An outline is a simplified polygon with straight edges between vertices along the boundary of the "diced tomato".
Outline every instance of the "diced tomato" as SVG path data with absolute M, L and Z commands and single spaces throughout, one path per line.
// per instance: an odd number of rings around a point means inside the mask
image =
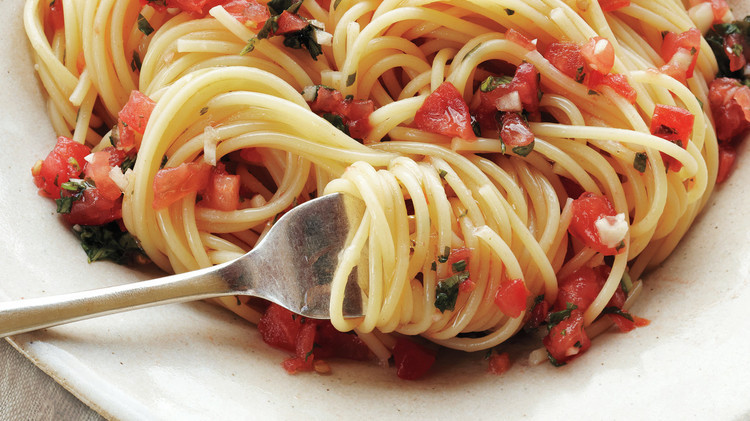
M 530 63 L 521 63 L 518 67 L 510 84 L 512 90 L 518 91 L 519 93 L 523 109 L 531 113 L 539 111 L 539 80 L 540 74 L 534 65 Z
M 568 317 L 550 329 L 548 335 L 543 338 L 543 343 L 551 357 L 553 357 L 558 364 L 563 364 L 583 353 L 590 347 L 591 342 L 584 329 L 583 311 L 577 309 L 573 309 Z
M 86 162 L 84 158 L 90 153 L 90 148 L 67 137 L 59 136 L 56 144 L 52 150 L 43 161 L 38 162 L 32 169 L 32 174 L 36 185 L 39 189 L 39 194 L 49 197 L 56 198 L 60 197 L 60 186 L 71 178 L 79 178 Z
M 125 157 L 125 153 L 112 147 L 109 147 L 92 154 L 90 161 L 86 163 L 84 171 L 85 177 L 92 179 L 99 193 L 104 199 L 115 200 L 120 197 L 121 191 L 115 182 L 109 176 L 110 170 L 115 166 L 120 164 Z
M 451 249 L 448 258 L 446 262 L 449 267 L 452 267 L 456 263 L 462 260 L 466 262 L 467 268 L 472 254 L 472 249 L 465 247 L 459 247 L 461 248 Z
M 72 201 L 71 211 L 67 214 L 63 214 L 64 219 L 69 223 L 73 225 L 77 224 L 82 225 L 102 225 L 122 218 L 122 202 L 120 197 L 115 200 L 107 199 L 101 195 L 98 188 L 94 187 L 92 188 L 87 188 L 83 191 L 81 200 Z
M 685 149 L 689 140 L 693 128 L 694 116 L 688 111 L 679 107 L 660 104 L 657 104 L 653 114 L 650 126 L 650 130 L 653 135 L 660 137 L 676 144 Z M 682 168 L 682 163 L 672 157 L 662 153 L 662 157 L 669 170 L 678 171 Z
M 726 0 L 689 0 L 690 7 L 703 3 L 710 3 L 714 17 L 713 24 L 723 23 L 725 14 L 730 10 L 730 8 Z
M 263 162 L 262 155 L 258 152 L 257 148 L 245 148 L 240 150 L 240 158 L 250 163 L 254 163 L 259 164 Z
M 602 79 L 601 84 L 602 85 L 610 86 L 615 92 L 627 100 L 632 104 L 636 103 L 637 96 L 637 92 L 629 83 L 625 75 L 609 73 Z
M 316 0 L 316 1 L 320 6 L 322 9 L 328 11 L 330 8 L 331 1 L 329 0 Z
M 277 35 L 281 35 L 299 31 L 305 28 L 309 24 L 306 20 L 298 15 L 284 10 L 281 14 L 277 19 L 277 23 L 278 27 L 273 33 Z
M 445 81 L 427 97 L 422 105 L 417 111 L 414 118 L 414 125 L 421 130 L 451 136 L 458 136 L 464 139 L 471 140 L 476 139 L 471 123 L 471 118 L 468 107 L 460 93 L 452 83 Z
M 535 140 L 534 135 L 531 131 L 527 123 L 519 113 L 508 112 L 502 114 L 501 122 L 500 138 L 506 145 L 514 147 L 528 145 Z
M 576 305 L 581 311 L 585 311 L 598 295 L 607 277 L 602 278 L 599 272 L 588 266 L 583 266 L 558 282 L 558 295 L 554 307 L 555 312 L 565 309 L 568 303 Z
M 434 363 L 436 358 L 433 352 L 407 338 L 399 337 L 392 351 L 398 377 L 407 380 L 416 380 L 425 376 Z
M 206 189 L 203 191 L 201 205 L 211 208 L 224 211 L 232 211 L 238 208 L 240 197 L 240 177 L 237 175 L 228 174 L 222 165 L 218 165 L 213 170 Z
M 585 61 L 581 52 L 581 48 L 578 44 L 570 42 L 553 42 L 548 47 L 544 56 L 550 63 L 564 74 L 580 82 L 583 81 L 585 66 Z
M 469 278 L 467 278 L 459 284 L 459 293 L 469 293 L 475 290 L 477 285 L 474 281 Z
M 286 360 L 282 363 L 283 367 L 291 374 L 303 371 L 313 371 L 315 355 L 313 353 L 313 349 L 315 342 L 317 324 L 308 319 L 300 318 L 306 322 L 302 323 L 296 339 L 295 352 L 296 356 Z
M 149 118 L 155 106 L 155 102 L 145 95 L 134 89 L 130 94 L 129 100 L 118 114 L 120 121 L 129 128 L 140 134 L 144 134 Z
M 183 198 L 191 193 L 203 190 L 207 187 L 212 171 L 212 167 L 204 162 L 190 162 L 188 163 L 183 163 L 176 167 L 164 168 L 158 171 L 153 182 L 154 195 L 153 206 L 154 209 L 162 209 Z
M 316 346 L 314 352 L 317 358 L 345 358 L 355 360 L 368 360 L 371 356 L 371 352 L 365 343 L 355 334 L 351 332 L 341 332 L 335 329 L 331 323 L 327 321 L 318 321 L 318 328 L 315 340 Z
M 724 51 L 729 60 L 730 67 L 730 71 L 734 72 L 743 69 L 747 63 L 745 55 L 745 51 L 750 48 L 750 44 L 745 39 L 744 34 L 738 33 L 732 33 L 734 34 L 725 35 L 723 44 L 724 46 Z
M 616 215 L 615 209 L 607 197 L 599 195 L 590 192 L 586 192 L 572 202 L 572 218 L 568 230 L 573 236 L 581 241 L 587 246 L 605 255 L 615 255 L 621 251 L 614 248 L 608 247 L 602 243 L 598 230 L 595 224 L 597 220 L 603 217 Z
M 732 145 L 728 145 L 723 143 L 719 143 L 719 159 L 718 172 L 716 182 L 721 183 L 725 181 L 729 176 L 731 172 L 733 164 L 736 158 L 736 151 Z
M 610 12 L 625 7 L 630 6 L 630 0 L 599 0 L 599 4 L 603 12 Z
M 357 139 L 364 139 L 371 130 L 371 126 L 369 122 L 369 118 L 375 108 L 372 100 L 355 100 L 351 98 L 344 98 L 339 91 L 322 86 L 319 86 L 317 90 L 315 100 L 309 103 L 311 110 L 319 115 L 323 115 L 328 113 L 340 116 L 351 137 Z
M 700 50 L 701 32 L 694 27 L 682 33 L 678 34 L 670 31 L 665 33 L 661 48 L 661 56 L 667 64 L 659 70 L 683 82 L 688 78 L 692 77 Z
M 496 291 L 495 298 L 495 303 L 504 314 L 512 318 L 516 318 L 520 316 L 523 311 L 526 310 L 527 300 L 530 293 L 522 279 L 518 278 L 502 282 Z
M 197 15 L 202 15 L 204 12 L 204 8 L 206 4 L 207 0 L 167 0 L 167 6 L 170 8 L 178 8 L 183 11 Z
M 507 98 L 517 92 L 516 101 L 520 101 L 520 108 L 532 114 L 538 114 L 539 106 L 539 73 L 535 66 L 529 63 L 523 63 L 516 68 L 514 76 L 510 82 L 498 85 L 491 90 L 485 91 L 480 90 L 478 94 L 480 98 L 479 103 L 475 111 L 478 121 L 483 129 L 491 130 L 497 127 L 496 116 L 498 110 L 509 111 L 521 111 L 521 110 L 509 108 L 505 105 Z
M 593 37 L 581 47 L 581 54 L 589 67 L 593 70 L 605 75 L 610 72 L 614 64 L 615 54 L 614 47 L 608 39 L 601 37 Z
M 632 321 L 621 315 L 617 314 L 608 314 L 608 316 L 619 329 L 623 333 L 631 331 L 638 327 L 642 327 L 647 326 L 651 322 L 647 319 L 641 318 L 631 314 L 628 315 L 634 319 Z
M 258 324 L 258 330 L 264 342 L 272 346 L 292 352 L 296 351 L 297 338 L 302 326 L 301 322 L 302 318 L 276 304 L 272 303 L 265 311 Z
M 536 45 L 524 35 L 517 31 L 511 28 L 505 33 L 505 38 L 509 41 L 513 42 L 521 46 L 530 51 L 531 51 L 536 49 Z
M 47 17 L 46 26 L 51 27 L 52 30 L 55 31 L 64 29 L 64 19 L 63 4 L 62 0 L 54 0 L 49 3 L 49 11 Z
M 258 25 L 266 21 L 270 16 L 267 6 L 255 0 L 231 0 L 227 1 L 223 0 L 217 4 L 213 4 L 210 6 L 220 5 L 232 16 L 240 22 L 244 24 L 251 23 L 257 26 Z M 203 10 L 210 9 L 210 7 L 207 7 Z
M 501 375 L 508 371 L 511 367 L 511 363 L 509 355 L 507 352 L 501 353 L 492 352 L 489 358 L 489 372 L 493 374 Z
M 537 299 L 536 303 L 532 309 L 528 314 L 528 318 L 525 324 L 526 328 L 531 329 L 535 329 L 539 327 L 545 320 L 549 311 L 550 307 L 549 303 L 543 299 Z
M 80 51 L 77 57 L 76 62 L 76 68 L 79 74 L 81 74 L 85 68 L 86 66 L 85 60 L 85 56 L 83 51 Z
M 137 150 L 139 146 L 136 141 L 135 133 L 129 126 L 125 124 L 119 119 L 116 127 L 117 133 L 117 142 L 116 144 L 117 148 L 129 151 L 134 148 Z
M 731 140 L 746 131 L 750 126 L 750 88 L 739 83 L 737 80 L 729 78 L 717 78 L 709 84 L 709 101 L 714 119 L 718 139 L 725 142 Z

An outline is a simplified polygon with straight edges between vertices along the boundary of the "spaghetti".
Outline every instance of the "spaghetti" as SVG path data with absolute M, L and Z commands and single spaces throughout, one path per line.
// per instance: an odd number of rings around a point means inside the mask
M 615 322 L 634 321 L 626 311 L 639 292 L 641 274 L 669 256 L 705 204 L 718 178 L 720 155 L 708 87 L 718 70 L 715 54 L 694 27 L 706 28 L 707 10 L 701 2 L 687 11 L 680 1 L 513 0 L 306 2 L 205 1 L 57 0 L 52 3 L 28 0 L 23 17 L 40 78 L 48 95 L 48 112 L 56 133 L 92 147 L 87 166 L 94 167 L 97 153 L 119 154 L 120 160 L 104 169 L 117 187 L 112 220 L 120 218 L 150 260 L 167 272 L 183 272 L 232 260 L 253 248 L 283 211 L 316 195 L 341 192 L 359 197 L 368 205 L 365 218 L 340 262 L 332 293 L 332 323 L 338 331 L 354 331 L 379 359 L 386 361 L 402 335 L 419 335 L 442 346 L 468 351 L 494 348 L 525 327 L 547 323 L 550 336 L 576 319 L 585 339 Z M 366 264 L 369 278 L 361 287 L 367 304 L 364 318 L 343 319 L 340 305 L 349 268 Z M 80 184 L 62 191 L 74 214 L 91 199 L 84 192 L 105 187 L 96 177 L 86 186 L 79 161 L 78 176 L 67 177 Z M 242 296 L 221 301 L 226 307 L 256 324 L 263 318 L 263 307 Z M 579 343 L 556 354 L 554 339 L 544 339 L 552 360 L 561 363 L 586 349 Z M 588 302 L 570 294 L 571 281 L 596 286 Z M 185 170 L 178 187 L 166 188 L 168 170 Z M 132 169 L 123 171 L 125 157 L 136 159 Z M 221 180 L 233 186 L 228 200 Z M 730 10 L 715 17 L 731 21 Z M 33 170 L 38 180 L 44 161 Z M 189 177 L 204 178 L 193 187 Z

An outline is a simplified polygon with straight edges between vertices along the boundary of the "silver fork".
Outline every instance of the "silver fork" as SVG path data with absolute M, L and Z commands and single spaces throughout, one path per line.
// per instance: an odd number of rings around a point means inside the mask
M 233 261 L 200 270 L 139 282 L 75 293 L 5 302 L 0 303 L 0 337 L 8 336 L 66 323 L 114 313 L 157 305 L 190 301 L 229 295 L 249 295 L 269 300 L 305 317 L 320 319 L 329 319 L 330 286 L 340 253 L 347 245 L 364 213 L 364 203 L 348 195 L 338 193 L 320 197 L 293 208 L 278 220 L 264 238 L 253 250 Z M 367 271 L 355 267 L 349 275 L 343 308 L 344 317 L 360 317 L 363 311 L 362 295 L 358 286 L 358 276 L 366 276 Z

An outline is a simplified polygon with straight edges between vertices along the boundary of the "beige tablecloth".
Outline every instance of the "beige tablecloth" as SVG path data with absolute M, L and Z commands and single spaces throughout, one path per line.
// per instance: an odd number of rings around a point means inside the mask
M 34 365 L 12 347 L 7 341 L 0 339 L 0 420 L 102 420 L 103 418 L 84 404 Z

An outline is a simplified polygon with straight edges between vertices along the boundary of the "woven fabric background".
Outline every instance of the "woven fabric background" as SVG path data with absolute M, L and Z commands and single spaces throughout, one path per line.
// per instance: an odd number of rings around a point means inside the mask
M 0 339 L 0 420 L 66 420 L 97 421 L 104 420 L 101 416 L 89 408 L 15 350 L 9 343 L 4 340 Z

